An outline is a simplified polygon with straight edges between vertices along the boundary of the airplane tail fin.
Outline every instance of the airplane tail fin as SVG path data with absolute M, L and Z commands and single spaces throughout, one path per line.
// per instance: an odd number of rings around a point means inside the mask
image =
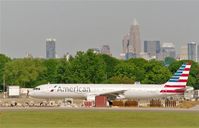
M 186 87 L 188 80 L 189 73 L 191 68 L 191 64 L 189 63 L 187 64 L 182 64 L 182 65 L 170 79 L 164 84 L 164 88 L 160 91 L 161 93 L 174 94 L 184 94 L 185 90 L 186 92 Z

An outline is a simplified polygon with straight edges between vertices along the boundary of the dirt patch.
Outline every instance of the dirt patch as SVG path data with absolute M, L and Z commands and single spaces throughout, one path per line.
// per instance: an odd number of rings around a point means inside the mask
M 177 107 L 182 108 L 191 108 L 197 105 L 199 105 L 199 101 L 184 101 Z

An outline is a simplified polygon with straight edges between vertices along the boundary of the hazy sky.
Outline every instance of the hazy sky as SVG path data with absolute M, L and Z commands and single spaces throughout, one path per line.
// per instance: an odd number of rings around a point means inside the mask
M 86 50 L 89 48 L 99 48 L 104 44 L 110 45 L 112 54 L 117 58 L 122 50 L 122 39 L 125 34 L 129 32 L 130 26 L 135 18 L 139 21 L 140 27 L 142 44 L 144 40 L 159 40 L 162 42 L 174 42 L 178 48 L 182 45 L 189 41 L 194 41 L 199 42 L 199 0 L 175 1 L 166 1 L 162 0 L 156 1 L 123 1 L 125 0 L 117 1 L 112 0 L 106 1 L 89 1 L 83 0 L 79 1 L 77 0 L 73 1 L 63 0 L 0 0 L 0 44 L 0 52 L 4 53 L 11 57 L 24 57 L 27 52 L 32 54 L 34 56 L 45 57 L 45 39 L 51 37 L 56 39 L 56 50 L 58 55 L 61 56 L 67 52 L 74 54 L 80 50 Z

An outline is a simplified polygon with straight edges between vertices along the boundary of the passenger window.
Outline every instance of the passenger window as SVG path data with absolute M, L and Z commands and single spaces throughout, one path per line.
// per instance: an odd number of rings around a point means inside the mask
M 34 90 L 40 90 L 40 88 L 34 88 Z

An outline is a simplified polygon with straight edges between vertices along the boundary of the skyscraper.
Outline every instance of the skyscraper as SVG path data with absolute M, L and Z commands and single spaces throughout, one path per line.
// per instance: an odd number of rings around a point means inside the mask
M 196 42 L 189 42 L 188 45 L 188 59 L 190 60 L 197 61 L 197 52 L 196 54 L 197 50 Z
M 133 46 L 131 42 L 130 44 L 130 37 L 129 33 L 126 35 L 125 35 L 122 41 L 123 53 L 121 53 L 121 57 L 122 55 L 124 59 L 127 60 L 131 58 L 135 58 L 136 56 L 134 52 L 133 54 Z
M 129 52 L 129 33 L 127 34 L 123 37 L 122 43 L 123 53 L 125 53 L 125 54 Z
M 187 60 L 188 58 L 188 49 L 187 51 L 188 47 L 186 46 L 181 46 L 180 49 L 179 59 L 182 60 Z
M 55 46 L 56 39 L 54 39 L 48 38 L 50 39 L 46 39 L 46 57 L 47 59 L 56 58 L 55 53 L 56 55 Z
M 132 49 L 129 49 L 129 52 L 131 52 L 135 54 L 137 58 L 138 56 L 139 58 L 139 56 L 141 52 L 141 45 L 140 34 L 139 25 L 136 19 L 135 19 L 133 24 L 130 29 L 130 31 L 129 35 L 130 33 L 129 38 L 129 45 L 131 46 L 132 44 Z
M 162 47 L 161 50 L 162 48 L 162 53 L 161 53 L 163 58 L 161 59 L 166 59 L 164 58 L 169 57 L 176 58 L 176 52 L 175 47 L 173 43 L 163 43 Z
M 106 55 L 112 56 L 110 49 L 110 46 L 108 45 L 103 45 L 101 49 L 101 53 L 104 54 L 108 54 Z
M 158 58 L 161 50 L 160 45 L 160 41 L 144 41 L 144 52 L 148 54 L 150 56 L 148 57 L 154 58 Z

